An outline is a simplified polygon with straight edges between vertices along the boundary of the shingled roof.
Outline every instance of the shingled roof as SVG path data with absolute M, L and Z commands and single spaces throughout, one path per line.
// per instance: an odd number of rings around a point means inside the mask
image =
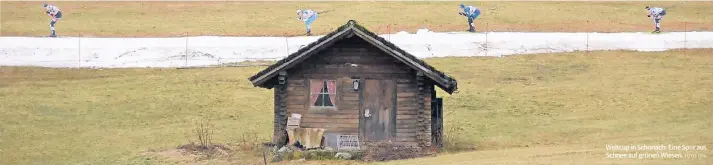
M 253 85 L 265 88 L 272 88 L 272 85 L 265 83 L 269 80 L 273 79 L 280 71 L 284 71 L 294 66 L 298 63 L 306 59 L 310 56 L 329 46 L 337 41 L 356 35 L 387 53 L 397 59 L 403 62 L 414 69 L 421 72 L 427 77 L 436 82 L 436 85 L 445 91 L 450 94 L 457 90 L 457 81 L 452 77 L 447 75 L 407 52 L 401 49 L 392 43 L 377 35 L 369 31 L 361 25 L 357 24 L 355 20 L 350 20 L 345 25 L 341 26 L 336 30 L 320 38 L 316 41 L 300 49 L 296 52 L 291 54 L 285 58 L 278 61 L 274 64 L 254 75 L 249 78 Z

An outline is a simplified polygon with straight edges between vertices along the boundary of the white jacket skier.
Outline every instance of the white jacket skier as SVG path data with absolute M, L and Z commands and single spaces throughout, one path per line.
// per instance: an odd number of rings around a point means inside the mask
M 50 37 L 56 37 L 55 24 L 61 19 L 62 15 L 62 14 L 58 7 L 57 7 L 53 5 L 49 5 L 45 3 L 43 6 L 44 9 L 46 14 L 52 18 L 50 22 L 50 25 L 51 33 Z

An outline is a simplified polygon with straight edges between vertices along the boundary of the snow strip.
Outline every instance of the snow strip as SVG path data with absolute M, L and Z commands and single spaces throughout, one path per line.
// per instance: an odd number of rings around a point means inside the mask
M 116 68 L 139 67 L 179 67 L 212 65 L 253 60 L 278 60 L 317 40 L 321 36 L 299 37 L 226 37 L 202 36 L 197 37 L 163 38 L 80 38 L 74 37 L 52 38 L 22 37 L 0 37 L 0 66 L 84 67 Z M 498 56 L 543 53 L 607 50 L 662 51 L 679 48 L 713 48 L 713 32 L 674 32 L 658 34 L 642 33 L 541 33 L 507 32 L 471 33 L 460 32 L 440 33 L 420 30 L 416 35 L 405 32 L 381 35 L 403 49 L 420 58 L 456 56 Z

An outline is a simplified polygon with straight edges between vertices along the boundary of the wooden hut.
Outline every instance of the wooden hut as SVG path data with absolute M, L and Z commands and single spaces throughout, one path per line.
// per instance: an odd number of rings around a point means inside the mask
M 270 89 L 274 88 L 274 130 L 273 143 L 279 146 L 285 144 L 286 140 L 285 130 L 288 116 L 293 113 L 301 114 L 300 128 L 325 128 L 325 134 L 338 134 L 342 139 L 338 141 L 345 144 L 345 135 L 356 137 L 360 146 L 367 146 L 371 143 L 384 142 L 399 146 L 409 146 L 423 149 L 441 146 L 440 140 L 442 121 L 440 98 L 436 96 L 435 85 L 450 94 L 457 90 L 457 81 L 419 59 L 359 25 L 352 19 L 343 26 L 270 66 L 249 78 L 254 86 Z

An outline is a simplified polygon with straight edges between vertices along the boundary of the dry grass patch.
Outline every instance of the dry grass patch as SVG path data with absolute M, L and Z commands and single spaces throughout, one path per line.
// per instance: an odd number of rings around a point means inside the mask
M 499 58 L 485 57 L 433 58 L 425 61 L 458 79 L 460 92 L 453 95 L 438 94 L 444 97 L 445 134 L 458 143 L 448 147 L 448 152 L 436 157 L 368 164 L 475 164 L 485 162 L 500 164 L 702 164 L 712 162 L 713 131 L 713 74 L 713 49 L 692 50 L 678 50 L 662 52 L 609 51 L 584 53 L 568 53 L 510 56 Z M 186 164 L 159 156 L 176 152 L 143 155 L 147 151 L 162 151 L 186 144 L 188 138 L 194 138 L 195 120 L 202 119 L 210 121 L 214 126 L 213 142 L 231 148 L 227 155 L 196 162 L 200 164 L 262 164 L 261 152 L 249 151 L 250 145 L 269 141 L 272 133 L 273 108 L 272 91 L 253 87 L 247 78 L 265 67 L 183 69 L 58 69 L 27 67 L 0 67 L 0 112 L 0 164 L 14 165 L 23 164 Z M 688 152 L 708 154 L 708 159 L 657 159 L 627 160 L 605 159 L 605 144 L 679 144 L 708 146 L 708 152 Z M 304 162 L 283 162 L 278 164 L 363 164 L 351 161 L 308 161 Z M 475 148 L 476 152 L 459 152 L 458 147 Z
M 426 28 L 436 31 L 464 31 L 468 28 L 466 18 L 457 15 L 459 2 L 213 2 L 132 2 L 128 1 L 116 2 L 63 1 L 54 3 L 63 11 L 63 18 L 57 25 L 58 35 L 73 36 L 81 35 L 86 36 L 121 37 L 176 36 L 216 35 L 221 36 L 294 36 L 304 34 L 305 25 L 295 19 L 295 10 L 299 8 L 310 8 L 319 11 L 335 10 L 324 14 L 313 24 L 313 34 L 325 34 L 353 19 L 373 31 L 381 34 L 389 32 L 407 31 L 412 33 L 421 28 Z M 649 5 L 668 7 L 682 4 L 668 10 L 668 15 L 662 20 L 662 31 L 708 31 L 713 29 L 713 2 L 467 2 L 478 7 L 484 12 L 476 22 L 479 31 L 516 31 L 579 32 L 592 31 L 596 32 L 649 31 L 653 29 L 652 19 L 646 17 L 644 6 Z M 42 13 L 41 2 L 14 2 L 2 1 L 0 7 L 0 36 L 46 36 L 49 32 L 49 18 Z

